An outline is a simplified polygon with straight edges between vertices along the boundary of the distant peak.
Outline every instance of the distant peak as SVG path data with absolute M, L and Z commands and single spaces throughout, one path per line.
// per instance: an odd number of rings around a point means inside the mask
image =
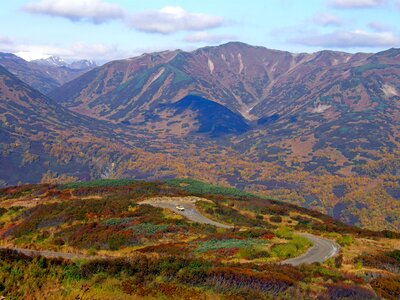
M 75 61 L 70 64 L 68 63 L 62 58 L 58 56 L 50 56 L 49 58 L 43 59 L 33 60 L 32 62 L 36 64 L 45 66 L 54 67 L 65 67 L 73 69 L 81 70 L 93 68 L 97 66 L 96 63 L 91 60 L 81 60 Z
M 55 56 L 50 56 L 49 58 L 43 59 L 33 60 L 32 62 L 40 65 L 51 66 L 55 66 L 59 67 L 64 66 L 68 66 L 68 63 L 64 61 L 61 57 Z
M 65 62 L 61 57 L 57 56 L 49 56 L 51 57 L 47 58 L 48 61 L 59 62 L 61 62 L 65 63 Z
M 97 65 L 94 61 L 90 60 L 85 60 L 85 59 L 83 60 L 75 61 L 70 64 L 69 67 L 73 69 L 77 69 L 81 70 L 84 69 L 88 69 L 97 67 Z

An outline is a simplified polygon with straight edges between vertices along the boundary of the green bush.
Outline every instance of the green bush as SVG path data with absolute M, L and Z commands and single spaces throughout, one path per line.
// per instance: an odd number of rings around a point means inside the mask
M 400 250 L 394 250 L 392 251 L 388 253 L 387 252 L 387 256 L 391 257 L 395 259 L 400 262 Z
M 61 190 L 70 189 L 88 188 L 103 187 L 109 187 L 126 186 L 130 185 L 138 181 L 130 179 L 129 179 L 100 179 L 91 181 L 75 182 L 62 185 L 61 185 L 57 188 Z
M 192 261 L 185 267 L 180 269 L 180 270 L 177 274 L 177 279 L 182 282 L 188 283 L 193 285 L 194 284 L 204 282 L 204 281 L 208 274 L 209 269 L 211 268 L 211 264 L 199 261 Z
M 251 245 L 250 245 L 240 249 L 238 254 L 240 258 L 246 259 L 250 260 L 260 258 L 265 258 L 270 257 L 270 253 L 267 251 L 262 249 L 262 247 Z
M 262 245 L 264 241 L 249 239 L 245 240 L 239 239 L 224 239 L 220 240 L 212 239 L 213 240 L 208 240 L 201 243 L 200 244 L 196 250 L 196 252 L 200 252 L 200 253 L 209 251 L 220 250 L 218 249 L 242 248 L 251 247 L 257 245 Z
M 281 223 L 282 221 L 282 217 L 277 215 L 273 215 L 275 216 L 272 216 L 268 219 L 272 222 L 277 223 Z
M 297 248 L 301 249 L 305 249 L 309 247 L 313 246 L 313 244 L 308 238 L 300 236 L 294 235 L 291 241 Z
M 284 227 L 280 227 L 276 232 L 276 236 L 280 238 L 289 239 L 290 239 L 294 236 L 293 235 L 292 229 L 286 226 L 282 226 Z
M 108 226 L 124 225 L 129 223 L 133 221 L 136 218 L 131 217 L 128 217 L 124 218 L 113 218 L 102 221 L 102 224 Z
M 0 216 L 5 215 L 3 214 L 7 213 L 7 209 L 2 207 L 0 207 Z
M 273 256 L 281 258 L 291 258 L 296 256 L 297 254 L 297 250 L 296 246 L 290 243 L 285 243 L 287 244 L 279 244 L 272 247 L 271 252 Z
M 63 270 L 63 279 L 67 281 L 72 280 L 72 281 L 76 281 L 81 279 L 80 270 L 79 266 L 75 264 L 69 264 L 65 266 Z
M 134 225 L 127 228 L 128 230 L 132 230 L 135 234 L 142 235 L 152 235 L 160 232 L 164 232 L 168 229 L 168 225 L 163 225 L 147 223 L 143 223 L 135 225 Z
M 353 241 L 353 238 L 349 235 L 344 235 L 340 237 L 335 241 L 340 245 L 343 246 L 348 246 L 352 245 Z
M 216 195 L 225 195 L 239 197 L 247 196 L 248 197 L 254 197 L 261 198 L 261 197 L 230 187 L 225 187 L 208 184 L 197 180 L 191 179 L 173 179 L 171 180 L 167 180 L 166 183 L 172 186 L 180 188 L 192 194 L 201 195 L 213 194 Z
M 272 255 L 281 258 L 291 258 L 299 255 L 304 252 L 307 248 L 311 247 L 313 244 L 311 241 L 304 237 L 298 236 L 293 236 L 292 240 L 285 244 L 279 244 L 272 247 L 271 252 L 272 250 Z

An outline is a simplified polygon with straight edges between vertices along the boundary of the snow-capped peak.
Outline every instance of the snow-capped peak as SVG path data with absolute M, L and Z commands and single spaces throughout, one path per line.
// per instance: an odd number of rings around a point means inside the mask
M 40 65 L 52 67 L 66 67 L 72 69 L 79 70 L 83 70 L 95 68 L 97 66 L 95 62 L 91 60 L 83 60 L 75 61 L 71 63 L 68 63 L 61 58 L 57 56 L 50 56 L 49 58 L 43 59 L 32 60 L 32 62 L 37 64 Z
M 34 60 L 33 62 L 39 64 L 39 65 L 54 66 L 60 67 L 65 66 L 65 67 L 68 66 L 68 63 L 66 62 L 61 58 L 57 56 L 50 56 L 49 58 L 43 59 Z
M 75 61 L 70 64 L 69 67 L 73 69 L 86 69 L 93 68 L 97 66 L 95 62 L 91 60 L 78 60 L 80 61 Z

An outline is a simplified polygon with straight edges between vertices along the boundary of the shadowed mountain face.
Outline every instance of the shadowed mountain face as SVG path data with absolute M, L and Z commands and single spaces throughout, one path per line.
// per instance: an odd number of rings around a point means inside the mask
M 13 54 L 7 53 L 0 53 L 0 65 L 6 68 L 10 72 L 15 75 L 21 80 L 28 84 L 42 93 L 47 94 L 51 91 L 69 81 L 78 77 L 95 66 L 89 64 L 87 68 L 73 68 L 69 66 L 59 65 L 41 64 L 27 61 Z M 77 62 L 78 65 L 81 62 Z
M 167 111 L 172 111 L 172 118 L 183 117 L 181 124 L 185 118 L 184 116 L 192 116 L 195 124 L 196 129 L 192 132 L 195 133 L 204 134 L 213 138 L 221 137 L 226 135 L 241 134 L 249 130 L 249 126 L 241 115 L 234 113 L 225 107 L 217 103 L 198 96 L 190 95 L 185 97 L 181 100 L 172 104 L 166 106 Z M 191 119 L 188 120 L 188 127 Z

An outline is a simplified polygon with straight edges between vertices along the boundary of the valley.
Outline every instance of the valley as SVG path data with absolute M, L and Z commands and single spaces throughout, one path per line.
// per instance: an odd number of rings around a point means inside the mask
M 400 229 L 399 174 L 399 132 L 398 59 L 400 52 L 396 48 L 373 54 L 353 54 L 331 51 L 297 54 L 234 42 L 215 47 L 208 47 L 189 52 L 178 50 L 146 54 L 128 59 L 109 62 L 57 87 L 45 96 L 20 80 L 26 80 L 42 91 L 50 81 L 41 82 L 38 74 L 32 73 L 30 79 L 20 78 L 2 68 L 1 105 L 1 156 L 0 185 L 6 186 L 20 183 L 59 182 L 105 178 L 166 179 L 180 177 L 193 178 L 257 193 L 327 213 L 342 221 L 367 228 L 396 230 Z M 1 64 L 13 70 L 14 57 L 3 55 Z M 49 67 L 32 62 L 36 68 Z

